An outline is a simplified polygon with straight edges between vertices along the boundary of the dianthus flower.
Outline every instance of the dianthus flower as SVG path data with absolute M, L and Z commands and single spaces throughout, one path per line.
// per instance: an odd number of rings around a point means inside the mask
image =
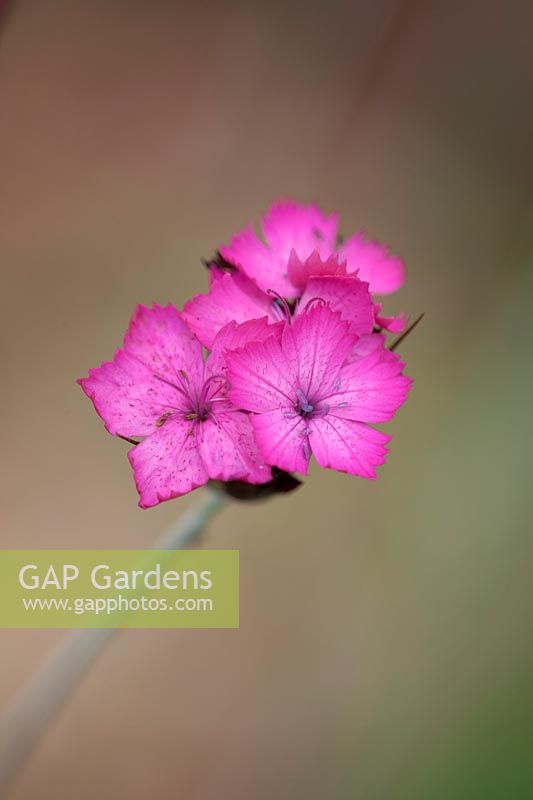
M 228 396 L 237 407 L 250 411 L 257 442 L 266 461 L 284 470 L 307 474 L 311 453 L 321 466 L 372 479 L 376 477 L 375 467 L 384 462 L 390 437 L 367 424 L 389 421 L 405 399 L 412 381 L 401 373 L 404 365 L 395 354 L 385 349 L 380 337 L 368 337 L 362 350 L 358 351 L 359 338 L 350 331 L 350 324 L 326 305 L 318 305 L 305 311 L 262 342 L 250 342 L 242 348 L 226 354 L 231 386 Z
M 346 262 L 347 274 L 357 272 L 360 279 L 368 283 L 371 294 L 388 294 L 400 288 L 404 281 L 404 265 L 400 258 L 390 254 L 386 246 L 369 239 L 360 231 L 341 242 L 338 237 L 338 214 L 326 215 L 317 205 L 300 205 L 290 200 L 273 204 L 262 220 L 263 242 L 250 224 L 234 236 L 228 245 L 220 247 L 219 252 L 224 259 L 252 279 L 262 291 L 273 290 L 283 297 L 292 298 L 299 296 L 305 286 L 305 270 L 300 270 L 296 261 L 291 264 L 291 253 L 295 255 L 301 265 L 316 251 L 325 260 L 337 253 L 341 262 Z
M 126 438 L 145 437 L 128 453 L 140 498 L 140 506 L 145 508 L 192 491 L 212 479 L 224 481 L 242 480 L 256 485 L 271 480 L 271 473 L 257 447 L 249 416 L 233 405 L 227 396 L 227 381 L 220 349 L 215 342 L 213 353 L 204 361 L 201 345 L 173 305 L 162 307 L 156 305 L 151 309 L 139 306 L 129 326 L 122 349 L 117 350 L 113 360 L 91 370 L 88 377 L 79 381 L 84 391 L 92 400 L 109 433 Z M 221 346 L 238 346 L 250 338 L 260 337 L 264 326 L 256 325 L 252 334 L 247 325 L 240 330 L 234 324 L 220 334 Z
M 382 305 L 371 298 L 372 292 L 384 293 L 393 291 L 403 285 L 404 275 L 403 261 L 389 254 L 386 247 L 367 239 L 359 232 L 340 245 L 337 241 L 337 215 L 326 216 L 316 205 L 303 206 L 289 201 L 274 204 L 261 222 L 265 241 L 261 241 L 250 226 L 233 237 L 229 246 L 220 247 L 218 258 L 210 263 L 211 283 L 209 294 L 196 296 L 185 307 L 184 311 L 189 323 L 204 345 L 209 348 L 217 331 L 231 320 L 243 321 L 265 316 L 271 321 L 277 320 L 283 312 L 281 305 L 287 300 L 291 305 L 298 301 L 297 309 L 303 309 L 310 298 L 321 298 L 348 321 L 357 316 L 355 332 L 364 335 L 362 314 L 365 309 L 367 326 L 398 333 L 406 327 L 406 315 L 388 316 L 382 315 Z

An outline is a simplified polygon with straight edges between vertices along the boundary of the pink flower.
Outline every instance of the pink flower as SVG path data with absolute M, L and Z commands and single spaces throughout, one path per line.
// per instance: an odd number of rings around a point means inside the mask
M 249 415 L 237 409 L 227 398 L 227 381 L 221 356 L 222 346 L 240 346 L 251 337 L 260 338 L 267 325 L 257 322 L 253 331 L 239 331 L 235 325 L 221 333 L 221 347 L 215 343 L 214 351 L 205 363 L 200 343 L 192 333 L 178 311 L 171 304 L 165 308 L 156 305 L 151 309 L 138 307 L 126 334 L 123 348 L 117 351 L 113 360 L 90 371 L 88 377 L 79 381 L 84 391 L 91 398 L 109 433 L 125 437 L 144 437 L 143 441 L 128 452 L 140 498 L 140 506 L 146 508 L 194 490 L 212 478 L 223 481 L 240 480 L 259 485 L 270 480 L 271 472 L 258 451 Z
M 366 424 L 388 422 L 405 399 L 411 383 L 409 378 L 401 374 L 404 365 L 394 354 L 384 348 L 379 336 L 360 339 L 350 331 L 350 324 L 326 306 L 317 306 L 299 315 L 292 324 L 286 324 L 263 342 L 250 342 L 240 349 L 226 354 L 231 386 L 229 396 L 235 405 L 252 412 L 252 422 L 258 443 L 266 461 L 284 470 L 307 474 L 311 452 L 321 466 L 372 479 L 376 477 L 375 467 L 385 462 L 386 444 L 391 438 Z M 358 343 L 364 343 L 360 355 L 357 351 Z
M 229 245 L 219 248 L 222 257 L 249 277 L 264 291 L 273 290 L 283 297 L 294 298 L 300 294 L 306 283 L 304 274 L 312 265 L 308 264 L 306 270 L 299 269 L 297 262 L 304 263 L 316 252 L 325 261 L 335 254 L 346 264 L 346 274 L 358 272 L 358 277 L 369 284 L 371 293 L 388 294 L 400 288 L 404 281 L 404 266 L 401 259 L 390 254 L 385 246 L 366 238 L 362 232 L 357 232 L 341 244 L 337 243 L 338 215 L 325 215 L 317 205 L 300 205 L 290 200 L 273 204 L 262 221 L 263 242 L 256 234 L 251 224 L 234 236 Z
M 242 273 L 230 273 L 211 269 L 211 291 L 205 295 L 198 295 L 185 305 L 183 316 L 205 347 L 211 347 L 219 331 L 231 321 L 241 323 L 253 319 L 264 319 L 273 324 L 287 317 L 288 309 L 283 297 L 263 292 L 252 280 Z M 296 302 L 294 313 L 296 317 L 315 301 L 319 300 L 328 304 L 350 324 L 350 333 L 359 336 L 363 336 L 372 332 L 374 325 L 374 306 L 366 283 L 353 276 L 346 276 L 344 265 L 334 255 L 324 261 L 314 253 L 309 260 L 313 263 L 314 274 L 306 276 L 301 296 Z M 299 264 L 298 268 L 305 271 L 305 265 Z

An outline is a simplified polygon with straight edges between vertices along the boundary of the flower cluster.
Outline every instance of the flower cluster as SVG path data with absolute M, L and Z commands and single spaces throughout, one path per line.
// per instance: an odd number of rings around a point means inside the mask
M 210 291 L 191 299 L 181 312 L 172 306 L 138 307 L 115 359 L 90 371 L 88 377 L 79 381 L 111 434 L 133 441 L 129 456 L 143 509 L 184 494 L 212 480 L 260 485 L 272 481 L 272 470 L 307 474 L 311 453 L 321 466 L 373 479 L 377 465 L 384 463 L 389 437 L 369 424 L 389 421 L 406 397 L 411 381 L 402 372 L 404 365 L 386 345 L 386 333 L 404 329 L 405 317 L 384 317 L 372 295 L 394 292 L 404 281 L 403 261 L 359 233 L 341 242 L 337 235 L 337 215 L 326 216 L 318 207 L 282 202 L 273 205 L 262 221 L 263 241 L 250 226 L 233 237 L 210 264 Z

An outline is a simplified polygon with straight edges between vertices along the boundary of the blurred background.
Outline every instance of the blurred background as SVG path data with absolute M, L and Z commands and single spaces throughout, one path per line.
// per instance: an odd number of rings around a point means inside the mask
M 109 436 L 74 380 L 114 353 L 137 302 L 183 302 L 208 284 L 200 260 L 281 195 L 339 210 L 344 234 L 362 227 L 405 257 L 409 278 L 402 292 L 385 300 L 387 312 L 427 313 L 422 324 L 400 349 L 416 387 L 388 431 L 394 435 L 388 463 L 375 484 L 314 468 L 304 487 L 291 496 L 256 505 L 231 504 L 209 525 L 203 545 L 241 549 L 241 630 L 232 631 L 123 631 L 99 660 L 41 743 L 10 795 L 15 800 L 63 798 L 319 799 L 404 800 L 520 800 L 533 797 L 533 571 L 531 470 L 533 382 L 531 350 L 533 121 L 533 5 L 526 1 L 351 0 L 325 3 L 132 1 L 23 0 L 3 4 L 0 18 L 1 520 L 1 547 L 145 547 L 195 499 L 193 495 L 144 512 L 139 509 L 124 443 Z M 0 636 L 0 704 L 9 700 L 64 631 L 1 631 Z

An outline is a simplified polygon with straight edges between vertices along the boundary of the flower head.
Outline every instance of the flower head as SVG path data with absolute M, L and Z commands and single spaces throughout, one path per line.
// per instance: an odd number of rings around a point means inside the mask
M 293 489 L 300 483 L 290 472 L 306 473 L 312 453 L 322 466 L 374 479 L 377 465 L 384 463 L 389 437 L 370 425 L 388 421 L 404 401 L 412 381 L 401 373 L 404 365 L 392 351 L 401 338 L 387 350 L 385 332 L 404 330 L 406 317 L 386 317 L 371 294 L 391 292 L 403 284 L 403 263 L 384 248 L 358 234 L 341 243 L 337 236 L 337 215 L 326 216 L 318 207 L 287 202 L 274 204 L 263 220 L 264 243 L 250 227 L 235 236 L 210 265 L 210 292 L 193 297 L 180 312 L 172 306 L 138 307 L 121 347 L 113 358 L 79 381 L 110 432 L 136 445 L 128 453 L 143 508 L 185 494 L 213 479 L 235 497 L 255 497 Z M 205 359 L 202 346 L 210 352 Z
M 252 412 L 252 421 L 257 441 L 266 461 L 282 469 L 306 474 L 312 452 L 320 465 L 368 478 L 376 478 L 375 468 L 384 462 L 389 437 L 367 424 L 389 421 L 405 399 L 411 383 L 409 378 L 400 374 L 404 365 L 395 355 L 384 349 L 378 336 L 359 354 L 356 349 L 360 339 L 350 331 L 350 324 L 328 306 L 320 305 L 306 311 L 262 342 L 252 342 L 226 356 L 231 384 L 229 396 L 235 405 Z
M 271 472 L 259 452 L 248 415 L 234 406 L 227 397 L 227 382 L 220 348 L 216 347 L 205 363 L 201 345 L 174 306 L 161 307 L 156 305 L 151 309 L 139 306 L 131 322 L 122 348 L 117 351 L 113 360 L 90 372 L 88 377 L 79 381 L 112 435 L 145 438 L 128 453 L 140 498 L 140 506 L 145 508 L 188 492 L 213 479 L 225 481 L 238 480 L 259 484 L 270 480 Z M 244 341 L 237 330 L 221 333 L 221 341 L 237 346 Z M 256 337 L 262 335 L 256 326 Z

